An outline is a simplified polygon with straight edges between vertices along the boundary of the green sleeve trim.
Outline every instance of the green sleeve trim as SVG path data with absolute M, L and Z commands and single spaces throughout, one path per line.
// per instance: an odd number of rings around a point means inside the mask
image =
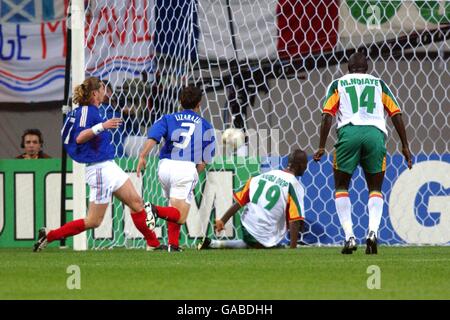
M 295 189 L 291 183 L 290 182 L 288 192 L 290 196 L 291 196 L 299 211 L 300 216 L 303 217 L 302 210 L 302 209 L 300 205 L 296 194 Z
M 325 101 L 325 104 L 327 100 L 328 102 L 328 100 L 335 92 L 338 88 L 338 80 L 336 80 L 332 82 L 329 87 L 327 93 Z
M 398 102 L 395 98 L 392 93 L 383 80 L 380 79 L 380 83 L 382 88 L 382 92 L 389 96 L 395 104 L 396 104 L 398 108 L 399 106 Z

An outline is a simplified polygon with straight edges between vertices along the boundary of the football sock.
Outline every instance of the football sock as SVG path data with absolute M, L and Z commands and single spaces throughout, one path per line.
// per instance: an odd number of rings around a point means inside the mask
M 247 248 L 247 244 L 242 240 L 211 240 L 211 242 L 209 246 L 211 248 L 219 249 L 222 248 L 227 248 L 240 249 Z
M 180 233 L 181 225 L 178 224 L 174 222 L 167 221 L 168 237 L 168 241 L 169 245 L 176 246 L 178 247 L 179 245 L 179 237 Z
M 178 209 L 174 207 L 169 207 L 153 206 L 156 208 L 158 217 L 164 219 L 168 221 L 177 223 L 180 218 L 180 213 Z
M 48 243 L 52 242 L 53 241 L 65 238 L 78 234 L 84 231 L 85 231 L 85 223 L 84 219 L 80 219 L 69 222 L 57 229 L 50 231 L 47 235 L 47 239 Z
M 142 210 L 131 214 L 132 219 L 137 229 L 143 234 L 148 246 L 155 247 L 159 247 L 160 243 L 157 238 L 155 233 L 151 230 L 148 227 L 146 223 L 146 214 L 147 216 L 145 209 Z
M 354 237 L 352 220 L 351 217 L 351 204 L 348 192 L 347 190 L 339 190 L 341 191 L 336 191 L 335 196 L 335 200 L 336 210 L 338 214 L 340 222 L 343 228 L 345 235 L 345 240 L 348 241 L 350 237 Z
M 381 220 L 383 208 L 383 197 L 381 192 L 379 191 L 372 191 L 369 196 L 368 204 L 369 220 L 369 232 L 371 231 L 375 232 L 376 235 L 378 231 L 378 230 Z

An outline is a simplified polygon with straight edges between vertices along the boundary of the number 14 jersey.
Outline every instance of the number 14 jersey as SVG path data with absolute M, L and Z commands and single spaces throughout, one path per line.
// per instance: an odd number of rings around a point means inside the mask
M 273 170 L 252 178 L 246 183 L 242 190 L 234 194 L 235 200 L 242 206 L 247 206 L 241 217 L 241 222 L 250 234 L 260 243 L 266 247 L 271 247 L 277 245 L 284 237 L 289 221 L 304 220 L 304 190 L 301 184 L 293 174 L 280 170 Z
M 354 125 L 372 125 L 378 128 L 387 135 L 386 123 L 384 113 L 384 109 L 390 117 L 401 112 L 397 101 L 385 83 L 380 79 L 368 74 L 350 73 L 334 81 L 329 85 L 323 109 L 324 114 L 325 112 L 337 117 L 337 129 L 338 129 L 350 123 Z

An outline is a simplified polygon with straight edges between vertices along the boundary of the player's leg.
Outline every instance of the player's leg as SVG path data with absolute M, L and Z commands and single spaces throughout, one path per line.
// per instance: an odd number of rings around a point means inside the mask
M 269 249 L 259 243 L 248 243 L 243 240 L 217 240 L 206 238 L 198 244 L 197 247 L 198 250 L 211 249 L 250 249 L 248 248 L 255 249 Z
M 185 223 L 190 209 L 190 203 L 187 203 L 185 199 L 170 198 L 169 202 L 170 206 L 177 209 L 180 215 L 178 221 L 176 222 L 167 221 L 168 243 L 171 249 L 173 248 L 175 251 L 179 251 L 179 240 L 181 229 L 181 225 Z
M 168 241 L 169 246 L 161 245 L 158 249 L 164 250 L 177 251 L 181 251 L 178 245 L 179 241 L 180 227 L 178 223 L 180 219 L 180 213 L 179 209 L 173 206 L 170 201 L 170 194 L 173 177 L 173 173 L 181 169 L 174 167 L 178 164 L 175 161 L 175 165 L 172 169 L 171 163 L 174 163 L 168 159 L 164 159 L 159 162 L 158 173 L 158 178 L 165 196 L 169 201 L 169 206 L 159 206 L 151 204 L 151 209 L 154 215 L 167 221 L 167 225 Z M 171 247 L 170 244 L 175 245 L 175 247 Z
M 155 206 L 158 212 L 158 216 L 167 216 L 167 212 L 174 214 L 178 218 L 177 221 L 171 221 L 167 218 L 167 226 L 168 238 L 169 250 L 173 249 L 175 251 L 181 251 L 179 244 L 179 240 L 181 228 L 181 225 L 185 223 L 191 206 L 190 202 L 193 197 L 193 190 L 196 184 L 195 180 L 191 182 L 189 187 L 189 183 L 180 184 L 176 187 L 171 188 L 170 192 L 172 196 L 169 201 L 169 207 L 161 207 Z
M 381 221 L 384 201 L 381 190 L 384 178 L 386 163 L 386 153 L 384 133 L 375 127 L 369 127 L 365 132 L 363 147 L 362 149 L 361 164 L 364 170 L 365 176 L 369 191 L 368 209 L 369 215 L 369 228 L 366 243 L 366 254 L 377 254 L 377 238 L 379 226 Z
M 187 202 L 186 203 L 186 199 L 183 199 L 171 197 L 169 201 L 170 207 L 172 207 L 177 209 L 179 213 L 179 217 L 176 223 L 181 225 L 185 223 L 189 212 L 191 204 Z
M 217 240 L 206 238 L 204 238 L 199 244 L 198 242 L 197 248 L 198 250 L 213 249 L 243 249 L 248 248 L 248 245 L 242 240 Z
M 369 189 L 368 211 L 369 213 L 369 230 L 366 241 L 366 254 L 377 254 L 377 245 L 378 231 L 382 216 L 384 202 L 382 192 L 381 194 L 381 189 L 384 177 L 384 172 L 381 172 L 373 174 L 365 172 L 366 179 Z
M 350 254 L 357 248 L 355 238 L 353 231 L 353 225 L 351 216 L 352 212 L 352 207 L 348 190 L 352 174 L 360 160 L 359 155 L 360 144 L 358 137 L 357 126 L 348 125 L 338 130 L 338 141 L 335 146 L 336 150 L 334 154 L 334 159 L 333 163 L 334 169 L 335 191 L 335 203 L 336 209 L 340 222 L 345 234 L 345 243 L 342 252 L 344 254 Z
M 373 174 L 365 172 L 365 175 L 369 191 L 368 209 L 369 213 L 369 232 L 372 231 L 377 234 L 381 220 L 383 207 L 383 196 L 381 190 L 384 179 L 385 171 Z
M 97 204 L 93 202 L 90 202 L 88 213 L 87 217 L 84 219 L 80 219 L 69 222 L 65 224 L 59 228 L 47 232 L 45 228 L 42 228 L 39 232 L 38 241 L 34 245 L 33 251 L 39 251 L 43 249 L 47 244 L 57 240 L 63 239 L 72 236 L 76 235 L 86 230 L 98 227 L 103 220 L 104 215 L 108 206 L 108 203 L 104 204 Z
M 161 206 L 153 205 L 154 212 L 158 217 L 168 221 L 168 222 L 172 222 L 178 224 L 183 224 L 185 221 L 186 213 L 182 219 L 182 212 L 179 210 L 185 207 L 184 203 L 185 203 L 184 199 L 169 198 L 169 206 Z M 187 210 L 189 212 L 190 205 Z
M 196 245 L 198 250 L 211 249 L 244 249 L 248 248 L 257 249 L 266 249 L 266 247 L 259 242 L 245 227 L 243 224 L 241 227 L 243 238 L 242 240 L 214 240 L 206 237 Z
M 180 225 L 185 223 L 190 209 L 190 200 L 193 196 L 193 189 L 194 189 L 198 180 L 194 177 L 188 179 L 188 181 L 182 181 L 174 182 L 169 188 L 167 192 L 169 199 L 169 206 L 159 206 L 153 205 L 158 217 L 168 221 L 169 222 L 173 222 Z
M 352 207 L 348 191 L 349 185 L 351 179 L 351 175 L 345 172 L 338 170 L 334 170 L 335 188 L 335 204 L 337 213 L 342 227 L 344 231 L 345 236 L 345 240 L 344 247 L 342 250 L 342 254 L 350 254 L 357 249 L 354 232 L 353 231 L 353 224 L 351 215 L 352 213 Z
M 55 230 L 50 231 L 47 235 L 47 239 L 49 243 L 53 241 L 62 239 L 71 236 L 78 234 L 86 230 L 96 228 L 102 223 L 106 210 L 108 206 L 108 203 L 97 204 L 94 202 L 90 202 L 87 217 L 84 219 L 80 219 L 72 221 Z
M 114 196 L 115 196 L 131 209 L 131 217 L 136 227 L 143 235 L 147 243 L 147 247 L 150 248 L 158 247 L 160 244 L 155 234 L 147 225 L 147 213 L 144 207 L 143 200 L 137 192 L 128 176 L 118 165 L 113 162 L 111 162 L 106 169 L 108 173 L 108 177 L 110 177 L 110 187 Z
M 190 209 L 190 204 L 185 201 L 184 199 L 170 198 L 168 207 L 164 207 L 152 205 L 152 209 L 155 215 L 167 221 L 168 246 L 167 249 L 169 251 L 182 251 L 179 245 L 179 240 L 181 229 L 181 225 L 185 223 L 188 213 Z
M 98 227 L 101 223 L 111 198 L 111 188 L 109 188 L 109 184 L 110 180 L 107 175 L 109 171 L 104 167 L 108 165 L 100 164 L 95 166 L 86 167 L 86 180 L 90 187 L 90 202 L 87 217 L 84 219 L 80 219 L 72 221 L 54 230 L 48 231 L 43 227 L 39 232 L 38 240 L 34 245 L 33 251 L 41 251 L 48 243 L 75 235 L 89 229 Z
M 179 244 L 179 238 L 181 229 L 181 225 L 185 223 L 190 209 L 191 201 L 193 198 L 193 192 L 198 180 L 198 175 L 194 164 L 182 161 L 166 160 L 160 164 L 158 172 L 159 179 L 165 194 L 169 199 L 169 207 L 153 206 L 154 210 L 158 217 L 167 220 L 168 243 L 170 251 L 181 251 Z
M 153 205 L 153 209 L 156 214 L 159 218 L 165 219 L 167 222 L 168 244 L 177 251 L 179 250 L 179 238 L 181 229 L 181 225 L 185 223 L 188 214 L 190 209 L 190 204 L 185 201 L 185 199 L 170 198 L 169 202 L 169 206 L 166 207 Z
M 147 246 L 153 248 L 158 247 L 160 243 L 155 234 L 147 225 L 146 221 L 147 217 L 147 213 L 144 208 L 144 204 L 142 199 L 137 192 L 134 187 L 130 179 L 127 179 L 123 185 L 113 193 L 115 196 L 131 209 L 131 217 L 136 227 L 143 235 L 147 243 Z
M 171 192 L 171 187 L 175 184 L 174 179 L 178 173 L 176 172 L 184 169 L 177 168 L 178 162 L 173 161 L 166 159 L 160 161 L 158 169 L 158 178 L 160 183 L 162 187 L 165 198 L 169 200 L 169 206 L 163 206 L 151 205 L 154 212 L 158 217 L 171 222 L 178 223 L 181 215 L 179 209 L 172 206 L 170 202 Z M 173 169 L 172 167 L 170 164 L 173 164 Z
M 180 215 L 177 222 L 167 222 L 168 230 L 168 238 L 169 248 L 174 248 L 175 251 L 179 251 L 179 239 L 180 235 L 181 225 L 185 223 L 189 213 L 192 199 L 194 198 L 193 192 L 198 180 L 198 176 L 196 171 L 194 171 L 189 174 L 176 181 L 175 186 L 171 187 L 170 193 L 171 197 L 169 202 L 171 206 L 177 209 Z
M 142 199 L 137 192 L 134 187 L 130 179 L 127 179 L 120 188 L 119 188 L 112 194 L 115 196 L 126 205 L 130 208 L 132 212 L 139 212 L 144 210 L 144 204 Z

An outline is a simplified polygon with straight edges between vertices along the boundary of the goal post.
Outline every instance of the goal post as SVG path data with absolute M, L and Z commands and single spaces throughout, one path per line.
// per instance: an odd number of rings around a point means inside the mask
M 124 119 L 124 127 L 113 133 L 117 162 L 128 174 L 145 201 L 166 205 L 157 176 L 157 149 L 150 156 L 143 179 L 137 179 L 135 172 L 139 151 L 146 139 L 147 130 L 161 115 L 178 110 L 178 94 L 183 85 L 190 83 L 201 86 L 205 93 L 201 114 L 213 124 L 219 138 L 224 130 L 231 127 L 243 129 L 247 135 L 246 146 L 232 156 L 219 145 L 219 154 L 201 177 L 187 222 L 182 228 L 181 245 L 192 246 L 202 236 L 236 239 L 241 237 L 239 214 L 228 223 L 224 234 L 216 235 L 213 230 L 214 219 L 221 216 L 232 202 L 232 194 L 251 176 L 286 164 L 286 157 L 292 148 L 303 148 L 309 156 L 309 167 L 301 179 L 306 191 L 305 202 L 306 230 L 301 240 L 305 245 L 337 245 L 342 243 L 343 235 L 334 204 L 332 165 L 332 152 L 336 136 L 333 129 L 327 144 L 327 156 L 317 164 L 310 159 L 318 144 L 321 109 L 329 82 L 347 73 L 347 59 L 354 51 L 363 51 L 370 59 L 370 73 L 383 79 L 399 101 L 415 163 L 414 169 L 408 172 L 400 152 L 400 142 L 388 119 L 386 179 L 383 186 L 384 206 L 379 241 L 386 245 L 423 244 L 450 244 L 450 225 L 448 169 L 450 165 L 448 105 L 448 85 L 450 81 L 450 3 L 441 1 L 275 0 L 89 0 L 72 1 L 72 20 L 76 9 L 86 6 L 79 20 L 82 25 L 77 34 L 72 28 L 73 49 L 72 84 L 80 83 L 85 76 L 97 76 L 111 85 L 114 91 L 108 105 Z M 76 237 L 75 248 L 143 248 L 145 243 L 131 221 L 129 209 L 114 199 L 100 228 Z M 367 203 L 368 195 L 362 171 L 357 169 L 350 190 L 356 236 L 360 242 L 364 239 L 368 223 Z M 75 215 L 85 211 L 86 193 L 82 166 L 74 165 L 74 189 Z M 164 243 L 167 236 L 166 225 L 160 219 L 155 230 Z
M 72 78 L 72 92 L 74 92 L 74 88 L 85 80 L 85 36 L 84 32 L 85 20 L 85 13 L 84 0 L 71 0 L 71 13 L 70 26 L 72 35 L 71 39 L 72 61 L 72 68 L 71 72 Z M 85 165 L 74 161 L 73 164 L 73 220 L 85 218 L 87 213 L 86 197 Z M 74 236 L 73 249 L 76 250 L 82 251 L 87 249 L 87 236 L 85 232 Z M 79 106 L 73 105 L 74 109 Z

